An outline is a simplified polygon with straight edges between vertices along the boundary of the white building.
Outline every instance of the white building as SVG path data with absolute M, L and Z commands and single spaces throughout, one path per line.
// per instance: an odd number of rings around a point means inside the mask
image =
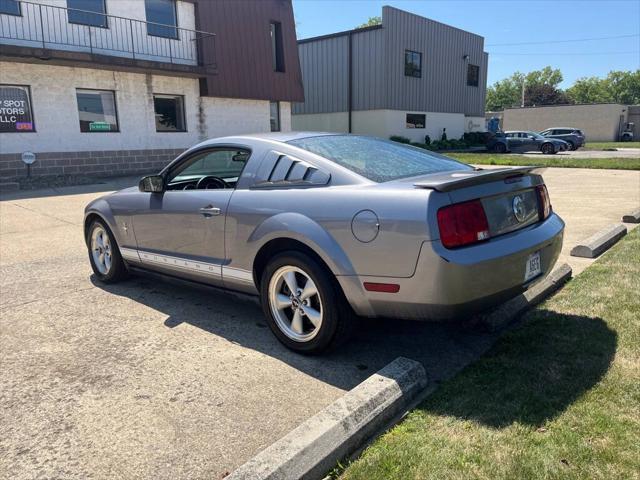
M 186 148 L 206 138 L 243 133 L 291 129 L 290 102 L 303 100 L 291 2 L 278 0 L 252 0 L 248 2 L 192 0 L 55 0 L 26 1 L 4 0 L 0 3 L 0 181 L 7 182 L 24 175 L 26 170 L 20 159 L 24 151 L 36 153 L 33 175 L 87 174 L 95 175 L 156 172 Z

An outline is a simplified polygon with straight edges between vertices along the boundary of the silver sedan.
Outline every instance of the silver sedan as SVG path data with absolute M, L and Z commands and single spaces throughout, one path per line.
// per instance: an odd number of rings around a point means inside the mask
M 259 296 L 271 330 L 285 346 L 303 353 L 316 353 L 335 347 L 348 338 L 355 316 L 435 320 L 452 318 L 489 307 L 522 292 L 551 270 L 561 250 L 564 222 L 553 212 L 543 178 L 528 167 L 479 170 L 432 152 L 376 138 L 353 135 L 313 133 L 283 133 L 219 138 L 201 143 L 184 152 L 157 175 L 145 176 L 137 186 L 99 198 L 86 207 L 84 229 L 91 265 L 99 281 L 116 282 L 135 272 L 152 272 Z

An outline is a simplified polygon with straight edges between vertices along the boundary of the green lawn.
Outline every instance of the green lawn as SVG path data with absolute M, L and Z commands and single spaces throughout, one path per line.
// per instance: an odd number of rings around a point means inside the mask
M 640 250 L 640 229 L 636 229 L 552 298 L 528 314 L 520 326 L 506 333 L 485 356 L 445 383 L 400 424 L 382 436 L 341 474 L 344 480 L 468 479 L 638 479 L 640 475 Z
M 452 153 L 442 152 L 448 156 L 454 158 L 466 163 L 476 164 L 514 166 L 531 165 L 545 167 L 565 167 L 578 168 L 607 169 L 640 170 L 640 158 L 581 158 L 562 156 L 549 156 L 531 157 L 485 153 Z
M 640 148 L 640 141 L 635 141 L 631 142 L 587 142 L 583 148 L 589 150 L 599 150 L 619 148 Z

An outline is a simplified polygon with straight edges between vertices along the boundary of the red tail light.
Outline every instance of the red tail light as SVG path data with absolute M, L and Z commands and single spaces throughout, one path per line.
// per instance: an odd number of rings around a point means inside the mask
M 489 230 L 487 218 L 484 209 L 480 200 L 466 202 L 452 205 L 438 209 L 437 216 L 441 241 L 446 248 L 452 248 L 479 242 L 489 238 Z
M 538 197 L 539 211 L 539 216 L 541 221 L 548 218 L 552 210 L 548 192 L 545 184 L 537 185 L 536 189 Z

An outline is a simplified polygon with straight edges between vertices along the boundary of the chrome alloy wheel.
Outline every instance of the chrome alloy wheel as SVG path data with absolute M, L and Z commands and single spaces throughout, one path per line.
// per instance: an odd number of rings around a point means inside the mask
M 269 296 L 269 303 L 272 314 L 280 330 L 288 337 L 295 341 L 304 342 L 311 340 L 317 335 L 322 324 L 323 316 L 322 300 L 315 284 L 308 274 L 296 266 L 282 266 L 271 277 L 268 290 Z
M 108 234 L 103 227 L 98 226 L 93 229 L 91 237 L 91 251 L 93 260 L 96 267 L 101 274 L 106 275 L 109 273 L 112 263 L 112 251 L 111 242 Z

